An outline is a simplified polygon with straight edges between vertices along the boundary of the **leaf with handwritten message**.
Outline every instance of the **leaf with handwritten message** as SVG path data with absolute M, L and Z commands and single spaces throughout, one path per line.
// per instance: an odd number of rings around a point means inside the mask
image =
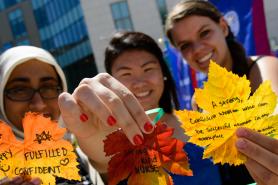
M 81 180 L 78 171 L 76 157 L 71 143 L 63 139 L 66 129 L 62 128 L 59 128 L 57 123 L 49 119 L 51 118 L 46 118 L 41 115 L 33 113 L 27 113 L 23 120 L 24 134 L 25 138 L 23 142 L 17 140 L 14 135 L 10 127 L 5 122 L 0 122 L 0 174 L 0 178 L 6 177 L 6 176 L 11 178 L 20 175 L 42 178 L 43 184 L 52 185 L 56 184 L 54 176 L 62 177 L 66 179 L 75 180 Z
M 192 172 L 189 168 L 189 165 L 187 155 L 183 150 L 185 143 L 172 137 L 174 129 L 170 128 L 163 124 L 157 123 L 153 133 L 149 134 L 144 134 L 144 144 L 137 146 L 131 144 L 122 130 L 117 131 L 107 136 L 106 140 L 104 140 L 104 150 L 107 156 L 113 156 L 109 162 L 108 173 L 109 181 L 109 185 L 116 185 L 121 181 L 128 178 L 128 184 L 131 185 L 172 185 L 173 182 L 169 172 L 180 175 L 192 176 Z
M 204 89 L 195 89 L 195 96 L 198 106 L 204 110 L 204 113 L 200 113 L 195 111 L 189 111 L 185 110 L 181 111 L 176 111 L 176 114 L 182 123 L 182 128 L 184 128 L 186 134 L 191 137 L 189 141 L 205 148 L 203 158 L 208 158 L 212 157 L 214 163 L 227 163 L 237 165 L 244 163 L 246 161 L 246 157 L 242 154 L 238 152 L 235 146 L 235 142 L 237 138 L 235 134 L 236 129 L 240 127 L 247 127 L 268 136 L 276 138 L 278 137 L 278 115 L 270 116 L 273 112 L 277 103 L 275 94 L 272 90 L 269 81 L 263 83 L 260 86 L 252 96 L 250 96 L 250 82 L 245 77 L 240 77 L 230 72 L 211 61 L 209 68 L 208 80 L 204 85 Z

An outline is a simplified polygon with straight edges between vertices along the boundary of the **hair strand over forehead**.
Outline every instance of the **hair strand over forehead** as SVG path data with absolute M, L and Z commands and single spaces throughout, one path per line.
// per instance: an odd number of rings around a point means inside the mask
M 181 20 L 187 17 L 195 15 L 200 16 L 208 17 L 209 18 L 216 23 L 220 23 L 220 19 L 224 16 L 221 13 L 214 5 L 207 1 L 201 0 L 184 0 L 177 4 L 168 15 L 166 22 L 165 29 L 166 34 L 172 45 L 176 47 L 172 34 L 174 25 Z M 229 26 L 228 25 L 229 32 L 227 36 L 226 35 L 226 40 L 229 50 L 231 54 L 233 63 L 232 67 L 232 71 L 240 76 L 248 73 L 248 59 L 246 55 L 245 51 L 241 44 L 237 42 Z M 186 30 L 184 30 L 184 34 L 186 34 Z
M 174 24 L 187 17 L 192 15 L 203 16 L 207 17 L 214 21 L 214 22 L 219 23 L 220 19 L 222 16 L 221 12 L 213 5 L 210 3 L 206 1 L 200 0 L 185 0 L 187 1 L 182 1 L 175 6 L 169 14 L 166 21 L 165 30 L 166 34 L 170 41 L 172 45 L 175 45 L 171 34 Z

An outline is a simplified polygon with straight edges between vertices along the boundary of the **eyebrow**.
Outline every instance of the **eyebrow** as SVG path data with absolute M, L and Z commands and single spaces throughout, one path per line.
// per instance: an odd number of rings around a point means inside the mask
M 43 82 L 48 81 L 53 81 L 51 80 L 56 81 L 57 81 L 59 80 L 53 77 L 43 77 L 39 79 L 41 80 L 39 81 Z
M 18 77 L 16 78 L 15 78 L 8 82 L 7 85 L 15 82 L 22 82 L 27 83 L 25 82 L 30 82 L 29 78 L 22 77 Z M 40 77 L 40 82 L 53 81 L 57 81 L 58 83 L 58 80 L 56 78 L 52 77 L 42 77 L 41 79 Z
M 157 62 L 152 60 L 150 61 L 148 61 L 141 65 L 141 67 L 145 67 L 146 65 L 150 64 L 154 63 L 152 64 L 157 64 Z
M 148 61 L 141 65 L 140 67 L 146 67 L 144 66 L 154 63 L 152 64 L 156 64 L 158 62 L 151 60 L 149 61 Z M 130 70 L 131 68 L 130 67 L 123 66 L 119 67 L 116 71 L 125 70 Z
M 208 24 L 204 24 L 206 25 L 203 25 L 199 28 L 197 32 L 199 33 L 205 28 L 210 25 Z M 178 43 L 177 44 L 178 47 L 182 44 L 189 42 L 187 41 L 182 41 Z

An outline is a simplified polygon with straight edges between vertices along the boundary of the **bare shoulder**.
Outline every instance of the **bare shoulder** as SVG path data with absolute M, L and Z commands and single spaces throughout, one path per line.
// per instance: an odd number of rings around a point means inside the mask
M 250 83 L 251 81 L 251 86 L 253 90 L 257 89 L 258 87 L 263 81 L 270 80 L 272 83 L 273 90 L 277 92 L 275 93 L 278 93 L 278 58 L 277 58 L 273 56 L 264 56 L 257 60 L 256 62 L 252 67 L 250 70 L 249 77 Z M 250 58 L 254 61 L 256 58 L 256 56 L 254 56 Z
M 264 56 L 260 58 L 259 58 L 254 65 L 250 70 L 250 74 L 254 73 L 255 71 L 255 75 L 258 72 L 263 75 L 263 80 L 265 76 L 267 78 L 270 74 L 270 76 L 275 74 L 275 76 L 278 75 L 278 58 L 277 58 L 273 56 Z M 252 60 L 254 60 L 254 57 L 251 57 Z
M 256 64 L 254 65 L 263 66 L 277 66 L 278 64 L 278 58 L 273 56 L 251 56 L 250 59 L 251 57 L 252 61 L 256 61 Z

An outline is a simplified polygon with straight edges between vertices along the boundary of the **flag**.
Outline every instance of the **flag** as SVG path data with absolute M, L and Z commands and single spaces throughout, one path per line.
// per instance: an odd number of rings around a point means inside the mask
M 232 31 L 236 37 L 239 42 L 241 42 L 246 50 L 247 55 L 270 55 L 271 53 L 270 45 L 269 45 L 266 27 L 266 24 L 264 11 L 263 0 L 245 0 L 241 1 L 237 0 L 208 0 L 213 4 L 221 11 L 230 26 Z
M 198 87 L 202 86 L 202 81 L 206 80 L 206 75 L 198 72 L 196 72 L 192 69 L 190 67 L 180 54 L 178 50 L 171 46 L 168 40 L 165 37 L 164 41 L 165 47 L 164 52 L 164 56 L 165 58 L 173 78 L 175 83 L 178 100 L 180 105 L 179 109 L 192 109 L 191 104 L 191 99 L 195 88 Z

